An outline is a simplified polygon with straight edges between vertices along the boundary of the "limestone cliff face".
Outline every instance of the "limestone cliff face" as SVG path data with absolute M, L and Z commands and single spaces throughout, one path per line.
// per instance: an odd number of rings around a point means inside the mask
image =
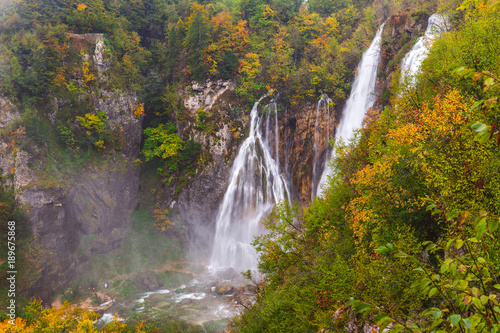
M 334 107 L 330 109 L 330 115 L 324 108 L 320 108 L 318 113 L 317 105 L 311 102 L 305 102 L 286 110 L 280 123 L 280 151 L 282 155 L 283 166 L 287 172 L 290 180 L 294 195 L 294 199 L 299 201 L 303 206 L 311 201 L 313 166 L 317 158 L 317 165 L 321 167 L 318 171 L 321 176 L 322 166 L 324 164 L 327 150 L 330 149 L 327 132 L 328 124 L 330 127 L 330 133 L 332 133 L 337 122 L 337 111 Z M 315 140 L 317 140 L 317 152 L 315 151 L 314 146 Z
M 169 209 L 176 224 L 182 226 L 180 233 L 186 248 L 197 251 L 201 250 L 205 255 L 209 254 L 213 239 L 216 217 L 228 184 L 231 162 L 237 154 L 239 143 L 246 137 L 243 133 L 247 120 L 242 111 L 239 115 L 231 114 L 235 109 L 241 109 L 239 101 L 234 99 L 235 83 L 230 81 L 220 81 L 214 82 L 208 81 L 203 84 L 194 83 L 177 94 L 182 95 L 187 114 L 182 121 L 176 122 L 180 137 L 191 139 L 200 144 L 208 157 L 199 168 L 196 176 L 192 177 L 178 190 L 177 183 L 169 186 L 161 185 L 156 200 L 156 206 Z M 202 123 L 201 114 L 204 118 Z
M 240 145 L 246 137 L 249 123 L 248 116 L 251 106 L 239 100 L 234 92 L 235 83 L 219 81 L 194 84 L 181 93 L 184 97 L 184 104 L 189 114 L 186 121 L 177 123 L 179 133 L 201 144 L 211 157 L 205 167 L 200 169 L 198 175 L 192 178 L 175 194 L 176 186 L 162 186 L 156 200 L 156 205 L 162 208 L 168 208 L 177 223 L 183 226 L 183 235 L 186 246 L 202 251 L 209 256 L 215 230 L 216 217 L 228 185 L 232 162 L 237 155 Z M 284 107 L 278 97 L 279 141 L 280 165 L 291 188 L 292 199 L 304 204 L 311 200 L 311 179 L 315 155 L 314 146 L 316 122 L 316 104 L 309 102 L 289 108 Z M 318 123 L 318 158 L 323 163 L 329 144 L 326 138 L 327 114 L 323 109 L 319 114 Z M 196 127 L 197 118 L 200 112 L 206 113 L 208 118 L 212 120 L 212 127 L 209 132 Z M 270 129 L 269 140 L 273 151 L 275 146 L 274 126 Z M 329 121 L 333 129 L 336 117 L 336 110 L 332 108 Z
M 381 59 L 379 65 L 376 94 L 378 98 L 373 108 L 380 111 L 385 106 L 390 104 L 389 95 L 395 93 L 391 87 L 394 83 L 399 82 L 401 62 L 406 54 L 410 51 L 418 37 L 423 35 L 427 27 L 429 15 L 420 13 L 399 12 L 389 17 L 385 28 L 382 37 Z
M 28 295 L 40 297 L 47 302 L 53 294 L 68 286 L 71 281 L 84 270 L 92 253 L 106 253 L 120 246 L 129 225 L 133 211 L 137 203 L 137 195 L 139 187 L 139 168 L 132 163 L 139 155 L 141 135 L 141 119 L 133 115 L 130 106 L 136 103 L 135 94 L 121 94 L 102 91 L 94 103 L 95 108 L 107 112 L 112 127 L 118 127 L 125 143 L 120 152 L 103 154 L 102 160 L 86 164 L 72 175 L 70 180 L 59 183 L 51 178 L 50 173 L 43 173 L 37 167 L 37 162 L 44 154 L 40 148 L 30 146 L 28 151 L 16 146 L 10 137 L 2 137 L 0 141 L 0 165 L 7 184 L 13 186 L 19 203 L 26 209 L 25 215 L 29 221 L 30 228 L 38 243 L 50 254 L 41 265 L 40 277 L 35 280 L 28 290 Z M 8 129 L 19 115 L 14 105 L 2 97 L 1 101 L 0 126 L 4 129 Z M 86 238 L 86 242 L 82 244 L 82 238 Z

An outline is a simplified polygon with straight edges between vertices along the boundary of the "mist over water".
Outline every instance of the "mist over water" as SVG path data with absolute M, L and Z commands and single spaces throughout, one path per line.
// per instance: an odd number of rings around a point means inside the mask
M 214 270 L 232 267 L 238 271 L 257 268 L 257 254 L 251 243 L 254 237 L 264 231 L 260 222 L 269 212 L 275 203 L 290 198 L 288 186 L 281 174 L 278 161 L 279 152 L 278 147 L 278 121 L 276 100 L 271 100 L 264 108 L 262 114 L 259 114 L 258 108 L 260 104 L 267 96 L 263 96 L 253 107 L 250 116 L 250 129 L 248 138 L 243 142 L 231 170 L 229 184 L 220 207 L 216 222 L 216 232 L 213 250 L 210 262 L 210 268 Z M 270 143 L 273 129 L 275 143 L 273 149 Z
M 381 43 L 381 37 L 384 25 L 383 23 L 379 28 L 369 48 L 364 53 L 358 67 L 358 74 L 354 81 L 349 98 L 344 109 L 337 129 L 335 133 L 335 141 L 341 138 L 346 142 L 352 138 L 355 130 L 360 128 L 364 117 L 367 110 L 372 107 L 376 99 L 374 94 L 377 76 L 378 65 L 380 57 Z M 324 184 L 328 181 L 328 177 L 332 175 L 332 171 L 328 164 L 332 156 L 330 152 L 319 182 L 316 188 L 316 196 L 322 196 Z

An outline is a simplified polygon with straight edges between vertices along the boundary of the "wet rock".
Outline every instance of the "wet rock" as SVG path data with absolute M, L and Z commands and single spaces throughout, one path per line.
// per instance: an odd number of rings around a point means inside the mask
M 193 303 L 193 299 L 189 298 L 185 298 L 181 300 L 180 304 L 183 305 L 188 305 Z
M 235 280 L 241 277 L 241 275 L 233 268 L 231 267 L 227 269 L 219 275 L 222 279 L 227 280 Z
M 134 279 L 132 283 L 140 289 L 138 290 L 145 291 L 151 291 L 159 289 L 163 287 L 163 285 L 159 280 L 158 276 L 154 272 L 150 271 L 148 272 L 138 273 Z
M 235 289 L 235 288 L 233 285 L 225 283 L 223 283 L 221 284 L 216 286 L 215 289 L 215 293 L 219 295 L 228 295 L 234 293 Z

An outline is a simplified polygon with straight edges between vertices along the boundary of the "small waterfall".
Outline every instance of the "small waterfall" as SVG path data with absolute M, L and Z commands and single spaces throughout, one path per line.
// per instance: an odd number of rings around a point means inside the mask
M 210 264 L 212 269 L 216 269 L 232 267 L 238 270 L 255 269 L 257 265 L 257 253 L 251 244 L 253 237 L 260 234 L 263 230 L 260 222 L 269 212 L 276 202 L 290 198 L 286 182 L 279 172 L 278 157 L 278 123 L 276 101 L 272 100 L 264 109 L 263 115 L 259 115 L 257 108 L 265 96 L 254 104 L 250 116 L 250 130 L 248 138 L 244 140 L 232 167 L 228 186 L 216 220 L 216 232 Z M 274 116 L 275 146 L 274 159 L 269 143 L 271 123 L 269 119 Z
M 333 134 L 330 127 L 330 104 L 332 101 L 326 94 L 322 94 L 317 104 L 317 108 L 315 124 L 314 141 L 314 160 L 311 184 L 312 186 L 311 199 L 313 199 L 317 192 L 318 183 L 320 174 L 318 171 L 321 170 L 320 167 L 324 168 L 330 153 L 329 139 Z M 321 131 L 319 126 L 320 120 L 323 117 L 327 119 L 322 123 L 326 123 L 326 127 Z M 320 152 L 324 146 L 323 153 L 324 151 L 323 159 Z M 322 112 L 321 110 L 326 110 Z
M 428 26 L 423 36 L 419 38 L 411 50 L 411 51 L 406 54 L 401 65 L 401 78 L 400 83 L 403 84 L 406 80 L 409 86 L 414 86 L 414 76 L 419 72 L 422 62 L 426 58 L 434 40 L 440 33 L 448 30 L 447 20 L 445 16 L 438 14 L 434 14 L 428 18 Z
M 341 138 L 346 142 L 352 138 L 355 130 L 360 128 L 364 117 L 367 110 L 373 106 L 376 98 L 374 94 L 377 76 L 378 65 L 380 57 L 381 43 L 381 37 L 384 25 L 383 23 L 379 28 L 369 48 L 364 53 L 358 67 L 358 74 L 353 83 L 350 95 L 347 101 L 338 126 L 335 133 L 335 140 Z M 332 175 L 332 171 L 327 162 L 331 159 L 331 153 L 327 160 L 317 188 L 316 196 L 321 196 L 324 184 L 328 181 L 328 177 Z

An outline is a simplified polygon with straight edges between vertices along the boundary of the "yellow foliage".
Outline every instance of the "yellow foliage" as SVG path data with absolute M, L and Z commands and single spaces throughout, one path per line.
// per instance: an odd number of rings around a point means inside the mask
M 169 213 L 168 209 L 164 209 L 156 208 L 153 213 L 153 216 L 156 228 L 160 231 L 164 232 L 170 229 L 174 226 L 174 223 L 169 220 L 169 218 L 168 213 Z
M 96 129 L 95 130 L 99 133 L 103 133 L 106 129 L 107 124 L 106 120 L 107 116 L 107 113 L 101 112 L 100 112 L 96 115 L 97 114 L 88 113 L 84 115 L 84 117 L 79 116 L 75 117 L 80 121 L 80 125 L 88 130 L 87 134 L 90 135 L 90 130 Z
M 104 141 L 102 140 L 98 140 L 100 141 L 95 142 L 95 144 L 94 144 L 98 150 L 99 152 L 106 148 L 104 145 Z
M 141 323 L 137 324 L 136 329 L 136 333 L 146 333 L 144 326 L 145 326 L 144 323 L 145 322 L 139 322 Z
M 88 6 L 82 3 L 80 4 L 78 4 L 77 9 L 77 10 L 82 11 L 86 9 L 87 7 Z
M 34 301 L 26 307 L 25 312 L 32 314 L 31 324 L 28 325 L 24 319 L 20 318 L 16 318 L 14 324 L 8 319 L 4 320 L 0 325 L 0 332 L 61 332 L 65 331 L 72 332 L 99 332 L 94 326 L 94 322 L 99 316 L 97 313 L 73 306 L 66 302 L 59 308 L 52 308 L 44 309 L 38 301 Z
M 258 54 L 256 53 L 246 53 L 245 58 L 240 60 L 240 73 L 246 76 L 247 80 L 251 80 L 255 79 L 256 76 L 259 71 L 261 66 L 260 62 L 260 58 Z
M 87 83 L 94 80 L 95 78 L 94 74 L 90 73 L 89 68 L 89 64 L 88 62 L 84 62 L 82 66 L 82 72 L 83 78 L 85 83 Z
M 24 312 L 30 314 L 30 325 L 22 318 L 18 317 L 13 321 L 9 318 L 0 323 L 0 333 L 15 333 L 56 332 L 89 333 L 116 333 L 123 332 L 127 325 L 115 315 L 113 321 L 107 324 L 103 331 L 96 328 L 95 323 L 99 316 L 96 312 L 73 306 L 66 302 L 59 308 L 55 307 L 44 309 L 39 301 L 34 301 L 27 305 Z M 145 333 L 144 324 L 142 321 L 136 327 L 136 333 Z
M 89 62 L 83 60 L 85 56 L 85 53 L 83 49 L 82 49 L 79 54 L 79 56 L 82 60 L 81 77 L 82 80 L 85 87 L 88 85 L 86 84 L 94 80 L 95 78 L 94 74 L 91 73 L 89 69 Z

